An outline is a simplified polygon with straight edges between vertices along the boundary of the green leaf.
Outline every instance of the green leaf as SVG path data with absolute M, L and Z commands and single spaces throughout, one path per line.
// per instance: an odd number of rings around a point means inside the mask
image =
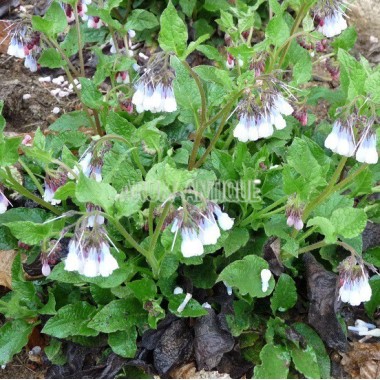
M 41 332 L 58 338 L 66 338 L 73 335 L 92 336 L 98 336 L 98 331 L 88 327 L 88 323 L 96 313 L 96 308 L 85 301 L 81 301 L 67 305 L 58 310 L 57 314 L 48 320 Z
M 10 166 L 14 164 L 18 161 L 18 148 L 20 144 L 22 139 L 18 137 L 14 138 L 7 138 L 4 140 L 0 142 L 0 166 L 7 167 L 5 166 Z
M 244 256 L 244 259 L 235 261 L 227 266 L 220 274 L 217 281 L 223 281 L 228 285 L 232 287 L 236 287 L 242 295 L 248 294 L 252 297 L 256 297 L 260 298 L 268 296 L 273 290 L 275 282 L 273 277 L 270 278 L 268 291 L 264 292 L 262 290 L 261 275 L 261 270 L 270 268 L 266 260 L 254 255 Z
M 121 331 L 110 333 L 108 339 L 108 343 L 114 352 L 118 355 L 122 357 L 129 358 L 134 358 L 136 353 L 137 347 L 136 343 L 137 335 L 137 331 L 135 326 L 129 326 L 125 331 Z
M 321 378 L 326 379 L 331 378 L 331 367 L 330 358 L 327 352 L 323 342 L 319 336 L 312 328 L 307 325 L 299 322 L 292 325 L 292 327 L 306 339 L 308 345 L 310 345 L 314 350 L 316 354 L 317 362 L 319 367 Z
M 130 122 L 117 113 L 112 111 L 108 113 L 106 123 L 106 127 L 105 127 L 108 134 L 112 134 L 111 133 L 119 135 L 123 137 L 128 140 L 130 140 L 133 134 L 136 130 L 135 126 Z
M 144 278 L 140 280 L 136 280 L 127 284 L 127 287 L 132 290 L 136 298 L 142 301 L 144 301 L 153 300 L 157 294 L 157 289 L 156 285 L 154 281 L 148 278 Z
M 307 227 L 314 226 L 318 226 L 321 232 L 325 237 L 325 240 L 327 244 L 331 244 L 335 243 L 337 238 L 336 233 L 335 227 L 329 219 L 322 217 L 318 217 L 320 216 L 308 220 Z
M 234 314 L 227 314 L 226 317 L 231 334 L 235 337 L 237 337 L 241 335 L 243 331 L 250 329 L 253 326 L 254 322 L 253 309 L 254 305 L 242 300 L 238 300 L 233 302 L 233 306 Z
M 98 286 L 94 284 L 91 284 L 90 287 L 91 296 L 98 305 L 105 305 L 107 304 L 114 299 L 114 296 L 109 288 L 103 288 Z
M 174 6 L 170 0 L 168 5 L 162 14 L 160 19 L 160 23 L 161 27 L 158 39 L 161 48 L 165 51 L 170 52 L 174 52 L 178 56 L 182 56 L 186 49 L 188 36 L 187 27 L 183 21 L 179 16 Z
M 288 352 L 285 347 L 281 346 L 276 346 L 273 344 L 266 344 L 263 348 L 260 353 L 260 358 L 262 362 L 260 365 L 255 366 L 254 370 L 254 374 L 253 378 L 258 379 L 274 379 L 287 378 L 289 370 L 290 362 L 290 356 Z
M 380 102 L 380 71 L 377 71 L 369 76 L 366 81 L 365 84 L 365 89 L 371 96 L 374 102 Z
M 155 15 L 152 13 L 143 9 L 134 9 L 128 17 L 127 24 L 126 22 L 125 28 L 129 30 L 143 31 L 156 28 L 159 24 L 159 23 Z
M 61 347 L 62 349 L 62 342 L 57 339 L 51 338 L 50 340 L 50 344 L 44 348 L 44 352 L 45 352 L 49 360 L 55 365 L 62 365 L 66 364 L 67 360 L 65 355 L 63 353 Z
M 314 350 L 311 346 L 307 346 L 305 350 L 298 347 L 292 347 L 290 350 L 292 359 L 294 363 L 296 369 L 308 378 L 315 379 L 321 378 L 319 367 L 317 360 L 317 356 Z
M 198 88 L 194 80 L 187 71 L 182 64 L 176 57 L 171 57 L 171 65 L 174 69 L 176 73 L 176 77 L 173 83 L 174 91 L 177 102 L 181 109 L 187 110 L 191 110 L 193 115 L 197 113 L 201 105 L 201 100 Z
M 197 47 L 205 41 L 210 38 L 210 34 L 204 34 L 200 36 L 199 36 L 196 41 L 191 41 L 185 52 L 181 58 L 184 59 L 190 54 L 197 49 Z
M 109 333 L 126 330 L 132 326 L 136 325 L 147 319 L 147 312 L 142 307 L 139 301 L 133 298 L 121 299 L 112 301 L 106 305 L 99 311 L 96 314 L 88 324 L 88 328 L 94 329 L 100 332 Z
M 372 289 L 372 295 L 371 300 L 367 302 L 364 305 L 367 313 L 372 319 L 376 310 L 379 308 L 380 304 L 380 276 L 378 275 L 371 277 L 369 281 L 369 282 Z
M 188 265 L 183 268 L 185 277 L 190 278 L 195 287 L 203 289 L 209 289 L 214 286 L 217 279 L 217 274 L 215 268 L 215 263 L 213 257 L 207 256 L 203 259 L 203 263 L 199 265 Z
M 103 103 L 102 99 L 103 97 L 102 93 L 98 90 L 94 82 L 87 78 L 79 78 L 81 86 L 81 100 L 84 104 L 90 108 L 95 109 L 96 109 L 101 107 Z
M 194 318 L 202 316 L 207 314 L 207 310 L 200 305 L 196 300 L 190 299 L 184 310 L 180 314 L 177 310 L 178 308 L 184 300 L 186 295 L 184 294 L 180 294 L 174 295 L 168 297 L 169 301 L 168 310 L 172 313 L 180 317 L 189 317 Z
M 75 194 L 77 198 L 80 202 L 90 202 L 94 204 L 102 207 L 106 212 L 110 212 L 114 203 L 117 193 L 115 189 L 110 185 L 105 183 L 95 181 L 95 180 L 88 178 L 81 172 L 79 178 L 76 188 Z
M 349 207 L 350 208 L 342 208 L 335 210 L 332 214 L 331 219 L 331 223 L 334 225 L 336 232 L 346 238 L 353 238 L 360 234 L 364 229 L 366 225 L 367 221 L 367 217 L 365 211 L 361 209 Z
M 18 319 L 5 323 L 0 329 L 0 365 L 6 365 L 12 358 L 15 354 L 21 351 L 24 346 L 28 343 L 28 338 L 32 331 L 35 325 L 27 323 L 23 320 Z
M 219 69 L 215 67 L 207 65 L 201 65 L 194 68 L 193 69 L 200 77 L 203 80 L 222 85 L 226 90 L 230 90 L 232 87 L 232 80 L 229 76 L 228 72 L 224 70 Z
M 354 200 L 341 195 L 337 192 L 334 192 L 326 201 L 321 204 L 314 210 L 313 215 L 315 216 L 319 216 L 324 217 L 329 219 L 334 211 L 338 209 L 343 208 L 352 207 L 354 202 Z
M 46 48 L 48 49 L 44 49 L 38 61 L 38 62 L 42 67 L 46 67 L 52 69 L 57 68 L 61 68 L 67 64 L 62 60 L 60 53 L 55 49 L 53 48 Z
M 331 46 L 337 51 L 341 48 L 347 51 L 353 48 L 357 39 L 357 33 L 354 27 L 350 27 L 345 30 L 331 42 Z
M 77 30 L 76 25 L 73 25 L 70 29 L 66 36 L 64 40 L 60 45 L 67 57 L 70 57 L 77 53 L 79 49 L 78 40 L 78 34 Z M 81 27 L 82 31 L 83 33 L 83 27 L 82 29 Z M 83 40 L 82 42 L 82 47 L 83 45 Z
M 83 127 L 90 128 L 91 126 L 88 115 L 83 111 L 75 111 L 73 112 L 65 113 L 55 121 L 49 126 L 49 130 L 60 132 L 67 131 L 76 131 Z
M 228 257 L 235 252 L 246 245 L 249 239 L 249 233 L 247 229 L 243 228 L 234 228 L 230 233 L 224 245 L 224 248 L 225 256 Z
M 348 101 L 352 100 L 356 97 L 360 95 L 366 95 L 364 90 L 367 77 L 367 73 L 363 65 L 345 51 L 342 49 L 338 49 L 338 59 L 340 63 L 341 69 L 340 76 L 341 82 L 341 86 L 343 90 L 346 95 Z
M 190 18 L 191 17 L 197 2 L 196 0 L 180 0 L 179 3 L 185 15 Z
M 285 21 L 282 15 L 277 15 L 272 18 L 269 22 L 265 31 L 266 37 L 269 38 L 270 42 L 277 47 L 279 47 L 289 38 L 290 34 L 289 26 Z
M 37 224 L 32 222 L 26 221 L 20 221 L 16 222 L 12 222 L 4 223 L 5 226 L 9 228 L 12 234 L 18 239 L 27 244 L 32 245 L 37 244 L 45 238 L 49 237 L 53 232 L 54 223 L 41 224 Z
M 32 25 L 34 30 L 39 31 L 55 40 L 57 35 L 65 30 L 67 26 L 67 21 L 65 13 L 62 7 L 57 2 L 53 2 L 49 8 L 46 12 L 43 18 L 39 16 L 32 16 Z
M 283 273 L 280 277 L 276 285 L 275 289 L 271 298 L 271 307 L 274 314 L 277 310 L 283 312 L 293 307 L 297 300 L 297 291 L 295 283 L 293 279 L 287 274 Z

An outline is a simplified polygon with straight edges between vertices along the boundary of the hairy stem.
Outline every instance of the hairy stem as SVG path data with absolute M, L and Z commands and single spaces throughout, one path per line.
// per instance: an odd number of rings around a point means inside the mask
M 7 168 L 9 167 L 5 168 L 8 176 L 8 180 L 11 186 L 15 191 L 24 196 L 32 200 L 57 215 L 61 215 L 62 213 L 60 210 L 50 204 L 32 193 L 19 183 L 17 181 L 12 175 L 12 174 L 9 168 Z
M 74 9 L 75 21 L 77 33 L 78 45 L 78 50 L 80 65 L 80 73 L 82 77 L 86 77 L 85 76 L 84 60 L 83 53 L 82 39 L 81 32 L 81 25 L 79 21 L 78 9 L 77 8 L 78 2 L 75 3 Z

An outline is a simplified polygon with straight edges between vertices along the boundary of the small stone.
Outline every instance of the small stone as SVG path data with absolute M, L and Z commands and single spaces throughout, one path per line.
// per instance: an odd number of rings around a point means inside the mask
M 58 96 L 62 98 L 68 96 L 69 94 L 69 92 L 65 91 L 61 91 L 61 90 L 58 92 Z
M 50 91 L 51 95 L 55 96 L 59 95 L 57 94 L 62 90 L 58 89 L 54 89 L 56 90 L 52 90 Z
M 45 77 L 41 77 L 38 79 L 40 83 L 41 82 L 51 82 L 51 77 L 49 76 Z
M 371 35 L 369 39 L 371 43 L 375 44 L 379 42 L 379 38 L 372 35 Z
M 22 98 L 24 99 L 22 100 L 27 100 L 31 98 L 31 95 L 29 94 L 24 94 Z
M 52 111 L 53 114 L 57 114 L 60 113 L 60 108 L 58 107 L 54 107 Z

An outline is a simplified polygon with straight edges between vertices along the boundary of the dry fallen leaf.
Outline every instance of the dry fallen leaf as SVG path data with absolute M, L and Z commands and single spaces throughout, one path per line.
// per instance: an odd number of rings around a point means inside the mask
M 355 342 L 351 344 L 351 350 L 348 352 L 342 355 L 342 359 L 341 364 L 346 372 L 353 378 L 370 379 L 380 379 L 380 343 L 365 343 Z
M 16 251 L 12 250 L 8 250 L 6 251 L 0 251 L 0 286 L 3 286 L 10 289 L 11 287 L 11 270 L 14 259 L 17 254 Z

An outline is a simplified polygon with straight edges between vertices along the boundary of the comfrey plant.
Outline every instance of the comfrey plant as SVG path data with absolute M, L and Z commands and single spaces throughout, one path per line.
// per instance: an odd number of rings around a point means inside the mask
M 347 5 L 337 0 L 190 1 L 144 2 L 53 0 L 43 16 L 27 15 L 10 23 L 8 53 L 38 73 L 42 85 L 61 101 L 69 100 L 77 109 L 60 115 L 44 132 L 38 128 L 30 138 L 7 135 L 5 118 L 0 117 L 0 242 L 2 249 L 18 252 L 12 264 L 12 289 L 0 299 L 0 310 L 7 322 L 0 327 L 0 348 L 0 365 L 5 365 L 27 342 L 30 334 L 45 333 L 45 352 L 52 364 L 64 365 L 67 341 L 103 348 L 125 358 L 135 358 L 138 342 L 164 319 L 161 330 L 177 324 L 170 314 L 183 319 L 187 332 L 180 341 L 193 349 L 200 369 L 207 362 L 230 359 L 228 351 L 210 359 L 199 340 L 204 323 L 221 323 L 226 347 L 238 347 L 254 378 L 331 378 L 329 358 L 323 347 L 332 341 L 324 337 L 334 321 L 314 325 L 311 320 L 323 321 L 314 300 L 321 296 L 317 281 L 330 271 L 324 284 L 331 316 L 353 306 L 362 320 L 373 319 L 379 305 L 378 248 L 372 235 L 380 218 L 376 195 L 379 191 L 378 148 L 380 89 L 379 70 L 362 57 L 358 60 L 350 54 L 357 36 L 346 15 Z M 306 268 L 301 256 L 307 252 L 319 262 L 317 277 Z M 330 87 L 313 81 L 316 71 L 325 70 Z M 356 326 L 354 332 L 377 334 L 371 324 Z M 146 365 L 153 369 L 155 353 L 148 353 Z M 317 106 L 322 99 L 329 108 L 324 114 Z M 313 315 L 299 314 L 297 303 Z M 303 286 L 307 279 L 312 307 Z M 160 377 L 169 375 L 157 366 Z

